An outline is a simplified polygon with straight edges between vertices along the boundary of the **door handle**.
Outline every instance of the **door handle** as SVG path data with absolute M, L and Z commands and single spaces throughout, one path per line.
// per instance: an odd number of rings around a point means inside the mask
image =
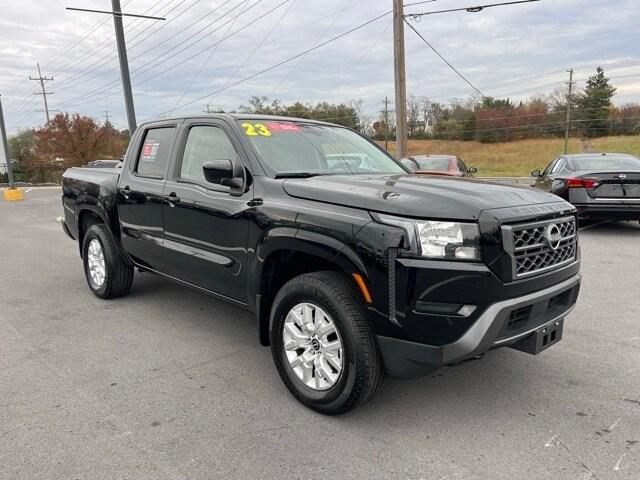
M 170 206 L 173 207 L 178 203 L 180 202 L 180 199 L 174 191 L 167 196 L 165 196 L 165 199 Z
M 121 192 L 124 198 L 127 200 L 130 198 L 130 191 L 131 191 L 129 186 L 125 186 L 125 187 L 120 189 Z

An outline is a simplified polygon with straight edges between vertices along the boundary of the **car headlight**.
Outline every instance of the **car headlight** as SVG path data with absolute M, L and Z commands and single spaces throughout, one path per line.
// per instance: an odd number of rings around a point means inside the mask
M 409 238 L 410 248 L 420 255 L 428 258 L 456 260 L 467 260 L 476 261 L 480 260 L 480 232 L 477 224 L 445 221 L 429 221 L 413 220 L 385 215 L 375 214 L 375 218 L 382 223 L 402 227 L 406 230 Z

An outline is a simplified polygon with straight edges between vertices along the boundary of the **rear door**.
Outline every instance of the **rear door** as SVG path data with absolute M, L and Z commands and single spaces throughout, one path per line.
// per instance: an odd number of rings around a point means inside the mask
M 177 132 L 177 124 L 161 122 L 147 126 L 136 134 L 131 155 L 121 175 L 118 192 L 118 212 L 120 221 L 122 242 L 125 249 L 135 262 L 156 271 L 164 272 L 163 251 L 163 219 L 162 214 L 163 190 Z
M 208 120 L 185 121 L 180 131 L 175 164 L 164 191 L 165 202 L 164 206 L 165 256 L 168 273 L 181 280 L 242 303 L 246 303 L 247 244 L 249 223 L 247 215 L 252 197 L 252 188 L 248 187 L 242 195 L 232 195 L 230 187 L 206 182 L 202 168 L 206 161 L 226 159 L 238 162 L 245 168 L 249 166 L 237 137 L 224 121 Z

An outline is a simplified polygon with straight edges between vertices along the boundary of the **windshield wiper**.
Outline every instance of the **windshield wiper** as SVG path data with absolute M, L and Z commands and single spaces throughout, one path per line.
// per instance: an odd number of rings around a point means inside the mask
M 276 179 L 291 178 L 311 178 L 311 177 L 323 175 L 323 173 L 300 172 L 283 172 L 285 173 L 280 173 L 276 174 L 274 178 Z

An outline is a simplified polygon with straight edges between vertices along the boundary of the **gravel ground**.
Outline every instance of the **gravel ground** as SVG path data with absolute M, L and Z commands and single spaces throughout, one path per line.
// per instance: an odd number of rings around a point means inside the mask
M 640 224 L 613 223 L 590 226 L 581 232 L 584 283 L 579 303 L 566 322 L 563 341 L 536 357 L 508 349 L 494 350 L 483 359 L 412 381 L 387 381 L 374 401 L 346 415 L 326 418 L 303 407 L 289 395 L 273 367 L 269 350 L 258 345 L 256 325 L 249 313 L 149 274 L 137 274 L 130 297 L 101 302 L 86 287 L 76 244 L 65 236 L 53 219 L 61 213 L 58 189 L 34 189 L 19 203 L 0 202 L 0 479 L 76 479 L 359 478 L 536 479 L 640 479 Z

